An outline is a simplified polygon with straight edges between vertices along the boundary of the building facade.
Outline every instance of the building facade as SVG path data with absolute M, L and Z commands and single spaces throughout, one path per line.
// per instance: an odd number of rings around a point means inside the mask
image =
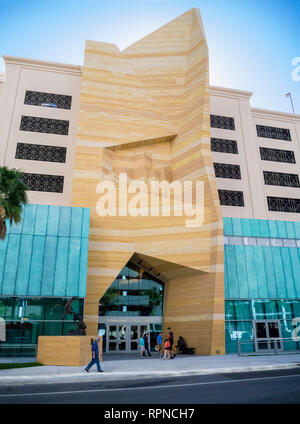
M 290 339 L 278 342 L 277 349 L 299 349 L 298 343 L 292 340 L 293 320 L 300 314 L 300 194 L 299 190 L 300 136 L 300 116 L 252 108 L 249 103 L 252 93 L 209 85 L 208 50 L 199 10 L 192 9 L 121 52 L 113 44 L 87 41 L 83 67 L 4 56 L 6 71 L 0 82 L 0 165 L 23 170 L 31 205 L 25 208 L 23 226 L 32 226 L 31 230 L 10 229 L 7 240 L 0 243 L 1 316 L 16 327 L 32 324 L 31 344 L 35 343 L 39 334 L 66 334 L 61 305 L 57 316 L 58 326 L 47 322 L 56 301 L 62 305 L 75 296 L 78 309 L 84 313 L 88 334 L 95 335 L 99 329 L 105 330 L 105 348 L 107 352 L 137 352 L 139 335 L 147 329 L 155 345 L 155 333 L 170 327 L 200 354 L 217 354 L 237 352 L 237 340 L 242 340 L 247 352 L 275 350 L 273 337 Z M 135 216 L 99 216 L 100 181 L 111 181 L 120 190 L 120 173 L 127 174 L 128 184 L 137 179 L 149 186 L 153 179 L 170 183 L 187 181 L 204 183 L 204 218 L 201 226 L 186 226 L 186 218 L 182 216 L 152 216 L 148 202 L 143 214 Z M 34 233 L 38 213 L 44 214 L 44 226 L 51 232 Z M 49 241 L 38 240 L 46 246 L 42 259 L 35 252 L 36 237 L 50 237 Z M 33 324 L 36 304 L 44 327 L 38 331 Z M 115 206 L 124 211 L 128 199 L 117 197 Z M 12 334 L 0 346 L 17 341 Z M 25 254 L 13 253 L 13 260 L 6 254 L 13 251 Z M 11 242 L 17 231 L 19 239 Z

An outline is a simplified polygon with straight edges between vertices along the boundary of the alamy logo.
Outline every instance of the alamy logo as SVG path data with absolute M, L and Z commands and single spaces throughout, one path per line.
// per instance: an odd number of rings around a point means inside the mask
M 172 216 L 185 216 L 190 219 L 185 220 L 185 227 L 201 227 L 204 221 L 204 181 L 174 181 L 171 183 L 164 181 L 151 180 L 148 185 L 143 180 L 133 180 L 128 184 L 128 177 L 126 173 L 119 173 L 118 188 L 114 181 L 108 180 L 99 182 L 95 192 L 102 194 L 96 204 L 96 210 L 99 216 L 103 217 L 110 216 L 130 216 L 134 217 L 159 216 L 167 217 Z
M 292 72 L 292 79 L 295 83 L 296 82 L 300 81 L 300 57 L 296 57 L 292 59 L 292 66 L 295 67 Z

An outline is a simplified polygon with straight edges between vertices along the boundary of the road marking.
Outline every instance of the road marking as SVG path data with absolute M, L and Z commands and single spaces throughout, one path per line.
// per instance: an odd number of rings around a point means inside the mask
M 190 386 L 208 385 L 217 384 L 224 384 L 241 382 L 245 382 L 263 380 L 283 378 L 291 378 L 296 377 L 300 378 L 300 374 L 295 375 L 275 376 L 266 377 L 233 380 L 218 381 L 208 382 L 191 383 L 183 384 L 178 384 L 158 386 L 135 387 L 129 388 L 123 388 L 101 389 L 95 389 L 70 391 L 50 392 L 25 393 L 21 394 L 0 394 L 0 398 L 3 397 L 31 396 L 45 396 L 49 395 L 72 394 L 79 394 L 98 392 L 126 391 L 139 390 L 145 390 L 161 388 L 163 389 L 174 388 L 178 387 L 182 388 Z

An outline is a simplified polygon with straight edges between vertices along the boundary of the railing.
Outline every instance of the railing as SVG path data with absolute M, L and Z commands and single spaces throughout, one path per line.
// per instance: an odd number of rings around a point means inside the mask
M 242 340 L 237 340 L 237 352 L 239 356 L 259 355 L 274 354 L 283 354 L 300 353 L 299 344 L 300 346 L 300 339 L 299 342 L 292 338 L 268 338 L 270 339 Z M 242 346 L 251 344 L 255 349 L 254 351 L 242 352 Z M 284 343 L 292 343 L 297 346 L 293 349 L 284 349 Z M 259 349 L 258 347 L 259 343 L 263 343 L 267 344 L 268 348 L 266 349 Z
M 4 344 L 0 344 L 0 358 L 9 357 L 9 358 L 22 357 L 36 357 L 37 355 L 37 344 L 10 344 L 6 343 Z

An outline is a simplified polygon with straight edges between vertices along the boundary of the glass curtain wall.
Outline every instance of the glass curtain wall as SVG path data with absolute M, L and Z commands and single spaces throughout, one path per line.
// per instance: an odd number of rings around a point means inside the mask
M 253 329 L 253 320 L 280 320 L 282 337 L 283 338 L 291 339 L 293 331 L 295 327 L 291 321 L 295 318 L 300 317 L 300 300 L 286 300 L 282 299 L 278 300 L 262 299 L 251 299 L 247 300 L 225 300 L 225 326 L 226 348 L 226 353 L 237 353 L 237 340 L 253 342 L 243 345 L 243 352 L 255 352 L 255 347 Z M 300 343 L 295 341 L 290 340 L 283 343 L 283 350 L 286 351 L 300 349 Z
M 46 298 L 34 297 L 30 298 L 6 297 L 0 297 L 0 318 L 5 319 L 5 341 L 0 341 L 0 357 L 25 356 L 34 357 L 36 354 L 36 347 L 39 335 L 67 335 L 73 329 L 77 329 L 77 323 L 73 321 L 73 314 L 67 314 L 64 317 L 64 309 L 67 303 L 71 299 L 65 298 Z M 71 307 L 73 311 L 82 314 L 84 300 L 78 298 L 73 301 Z

